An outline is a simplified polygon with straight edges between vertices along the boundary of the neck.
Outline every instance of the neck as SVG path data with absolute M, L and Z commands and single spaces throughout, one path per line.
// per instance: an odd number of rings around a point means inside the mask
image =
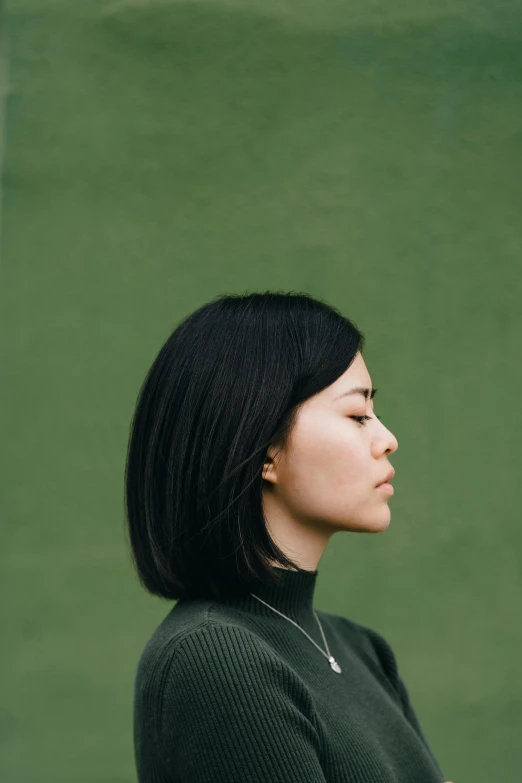
M 312 620 L 314 624 L 313 605 L 318 570 L 311 571 L 301 568 L 297 571 L 272 566 L 274 571 L 281 574 L 282 580 L 281 585 L 274 585 L 267 583 L 259 583 L 249 595 L 228 599 L 227 604 L 256 615 L 268 617 L 278 616 L 274 609 L 296 622 L 308 622 Z

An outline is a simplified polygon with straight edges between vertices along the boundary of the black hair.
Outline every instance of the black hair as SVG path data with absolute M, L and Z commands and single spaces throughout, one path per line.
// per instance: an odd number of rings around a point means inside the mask
M 299 567 L 280 550 L 269 535 L 262 507 L 263 468 L 269 446 L 284 450 L 301 404 L 343 375 L 364 345 L 364 334 L 334 307 L 305 293 L 269 291 L 221 295 L 191 313 L 177 326 L 161 348 L 141 386 L 131 426 L 125 468 L 125 515 L 133 562 L 141 584 L 151 593 L 168 599 L 224 598 L 253 590 L 258 581 L 280 583 L 271 566 L 299 571 Z

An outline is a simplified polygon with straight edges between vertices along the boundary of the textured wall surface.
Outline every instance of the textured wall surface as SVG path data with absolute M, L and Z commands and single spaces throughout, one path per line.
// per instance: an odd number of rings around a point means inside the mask
M 7 7 L 8 69 L 2 71 L 6 113 L 3 174 L 1 298 L 2 338 L 3 618 L 0 777 L 10 783 L 133 783 L 131 688 L 143 642 L 171 606 L 143 593 L 133 573 L 123 533 L 123 468 L 129 423 L 139 385 L 165 337 L 182 317 L 220 292 L 261 289 L 302 290 L 325 298 L 353 319 L 367 335 L 366 363 L 379 394 L 375 408 L 399 440 L 391 526 L 380 536 L 335 536 L 320 564 L 318 606 L 375 627 L 392 643 L 417 712 L 439 761 L 455 783 L 515 781 L 522 765 L 521 595 L 520 452 L 522 181 L 522 3 L 482 1 L 284 0 L 221 1 L 11 0 Z

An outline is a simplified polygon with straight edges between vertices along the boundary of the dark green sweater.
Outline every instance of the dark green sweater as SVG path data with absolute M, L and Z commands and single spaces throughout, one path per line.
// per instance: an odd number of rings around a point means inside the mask
M 140 783 L 349 783 L 444 783 L 444 776 L 424 736 L 398 670 L 393 651 L 382 635 L 345 617 L 317 610 L 331 654 L 343 670 L 340 674 L 333 671 L 327 659 L 297 627 L 249 595 L 221 602 L 179 600 L 147 641 L 136 671 L 134 710 L 134 735 L 136 766 Z M 283 587 L 262 586 L 255 594 L 299 624 L 322 649 L 326 649 L 313 610 L 313 600 L 318 571 L 286 571 Z

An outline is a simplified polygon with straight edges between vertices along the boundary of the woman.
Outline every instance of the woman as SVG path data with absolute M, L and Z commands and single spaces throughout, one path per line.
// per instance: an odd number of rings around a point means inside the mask
M 164 343 L 141 388 L 131 430 L 126 469 L 125 501 L 132 555 L 141 583 L 151 593 L 177 602 L 146 643 L 136 671 L 134 710 L 135 759 L 140 783 L 246 783 L 440 783 L 445 779 L 422 731 L 388 643 L 378 632 L 345 617 L 313 609 L 319 562 L 332 534 L 342 531 L 378 533 L 389 527 L 392 466 L 388 457 L 398 449 L 397 440 L 375 414 L 370 376 L 362 356 L 364 335 L 336 309 L 305 294 L 266 292 L 220 296 L 188 316 Z

